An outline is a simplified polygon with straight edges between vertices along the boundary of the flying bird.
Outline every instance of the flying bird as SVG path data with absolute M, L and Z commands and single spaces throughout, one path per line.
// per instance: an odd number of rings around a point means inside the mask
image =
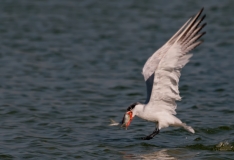
M 192 133 L 195 133 L 194 129 L 190 126 L 187 125 L 175 116 L 177 106 L 176 101 L 180 101 L 181 99 L 178 86 L 181 74 L 181 70 L 193 55 L 188 53 L 203 42 L 199 39 L 207 32 L 200 32 L 206 25 L 206 23 L 201 24 L 205 17 L 205 14 L 202 17 L 203 7 L 197 14 L 189 19 L 170 39 L 147 60 L 143 68 L 142 74 L 146 83 L 147 92 L 147 96 L 146 100 L 144 104 L 137 102 L 132 104 L 128 107 L 126 112 L 121 122 L 117 123 L 112 120 L 112 125 L 120 125 L 127 128 L 130 124 L 134 117 L 137 116 L 145 120 L 156 123 L 156 128 L 151 134 L 141 139 L 147 140 L 151 139 L 158 134 L 161 129 L 171 126 L 182 127 L 186 130 Z

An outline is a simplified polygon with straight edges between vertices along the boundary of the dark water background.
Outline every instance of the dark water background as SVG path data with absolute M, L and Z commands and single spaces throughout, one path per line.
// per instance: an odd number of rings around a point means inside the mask
M 0 122 L 0 159 L 143 159 L 178 160 L 199 159 L 213 160 L 218 159 L 234 159 L 234 59 L 234 1 L 230 0 L 167 1 L 163 0 L 136 1 L 132 0 L 125 1 L 65 0 L 1 0 L 0 5 Z M 150 141 L 143 141 L 138 138 L 151 133 L 155 125 L 135 117 L 128 131 L 115 127 L 108 127 L 109 117 L 120 121 L 127 106 L 133 102 L 140 101 L 144 102 L 145 96 L 145 86 L 141 72 L 142 67 L 149 56 L 157 49 L 191 16 L 199 11 L 201 7 L 205 7 L 207 26 L 203 44 L 193 51 L 194 55 L 189 64 L 183 69 L 180 84 L 180 89 L 183 101 L 179 102 L 177 112 L 180 119 L 193 127 L 197 133 L 191 134 L 181 128 L 169 128 L 162 130 L 160 134 Z

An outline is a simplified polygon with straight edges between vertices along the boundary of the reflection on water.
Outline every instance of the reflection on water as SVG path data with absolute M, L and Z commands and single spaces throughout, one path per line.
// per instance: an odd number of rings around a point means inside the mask
M 142 159 L 148 160 L 151 159 L 167 160 L 176 160 L 176 158 L 168 154 L 168 150 L 166 149 L 165 149 L 151 153 L 139 155 L 139 158 Z
M 158 160 L 186 160 L 191 159 L 197 155 L 197 153 L 192 152 L 185 149 L 164 149 L 150 153 L 142 154 L 128 155 L 124 155 L 124 159 L 134 159 L 151 160 L 155 159 Z

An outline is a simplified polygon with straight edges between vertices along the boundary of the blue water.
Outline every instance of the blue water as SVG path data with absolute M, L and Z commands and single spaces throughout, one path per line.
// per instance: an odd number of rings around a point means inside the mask
M 64 1 L 56 0 L 33 0 L 9 1 L 5 0 L 0 2 L 0 49 L 0 124 L 0 159 L 158 159 L 162 160 L 183 159 L 207 159 L 234 159 L 234 97 L 234 62 L 234 17 L 234 1 L 230 0 L 166 1 L 159 0 L 155 1 L 111 1 L 105 0 L 101 1 L 89 0 L 84 1 L 68 0 Z M 144 102 L 146 96 L 144 80 L 141 74 L 142 67 L 149 56 L 169 39 L 188 18 L 198 12 L 203 7 L 205 7 L 207 25 L 205 29 L 204 43 L 193 51 L 194 55 L 188 65 L 183 69 L 180 84 L 180 90 L 183 100 L 178 103 L 177 115 L 181 120 L 194 128 L 197 133 L 191 134 L 180 128 L 169 128 L 161 130 L 160 134 L 150 141 L 143 141 L 138 138 L 150 134 L 154 129 L 154 125 L 135 117 L 128 130 L 108 126 L 110 118 L 120 121 L 128 105 L 137 101 Z

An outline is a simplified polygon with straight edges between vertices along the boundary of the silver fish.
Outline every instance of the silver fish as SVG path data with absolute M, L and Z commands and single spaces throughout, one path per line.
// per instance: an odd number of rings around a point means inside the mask
M 112 119 L 110 119 L 111 123 L 110 122 L 109 126 L 114 126 L 121 125 L 121 127 L 125 127 L 126 131 L 128 129 L 126 128 L 130 125 L 132 118 L 132 113 L 133 112 L 129 111 L 125 113 L 123 117 L 121 122 L 119 123 L 115 121 Z
M 130 119 L 130 115 L 127 113 L 126 112 L 122 120 L 121 125 L 122 123 L 121 127 L 126 127 L 126 130 L 128 125 L 127 124 L 129 123 Z
M 110 119 L 110 123 L 109 126 L 117 126 L 121 124 L 117 122 L 112 119 Z

